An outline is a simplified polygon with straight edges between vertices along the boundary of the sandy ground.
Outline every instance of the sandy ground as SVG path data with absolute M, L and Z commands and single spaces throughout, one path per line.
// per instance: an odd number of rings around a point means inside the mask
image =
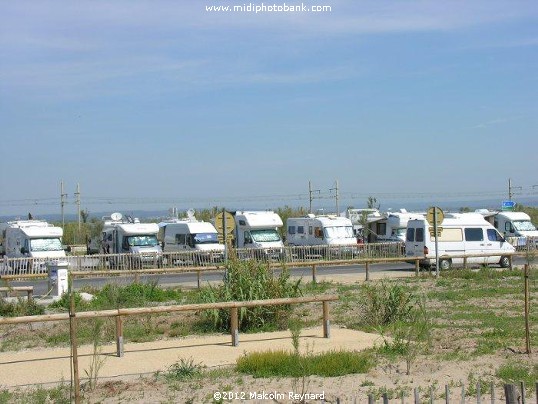
M 220 335 L 164 340 L 145 343 L 129 343 L 124 345 L 124 357 L 116 357 L 116 344 L 103 345 L 101 352 L 104 362 L 99 374 L 100 380 L 137 377 L 167 370 L 173 364 L 182 358 L 186 359 L 193 358 L 195 362 L 210 367 L 235 364 L 238 357 L 245 353 L 275 349 L 293 350 L 291 333 L 288 331 L 257 334 L 240 334 L 238 347 L 232 346 L 230 335 Z M 13 352 L 0 352 L 0 386 L 9 387 L 42 384 L 56 384 L 70 379 L 70 348 L 46 349 Z M 322 327 L 303 330 L 300 342 L 301 347 L 317 352 L 332 350 L 362 350 L 372 346 L 381 339 L 378 335 L 332 327 L 329 339 L 323 337 Z M 89 369 L 92 356 L 93 347 L 86 345 L 78 348 L 80 377 L 85 377 L 85 370 Z

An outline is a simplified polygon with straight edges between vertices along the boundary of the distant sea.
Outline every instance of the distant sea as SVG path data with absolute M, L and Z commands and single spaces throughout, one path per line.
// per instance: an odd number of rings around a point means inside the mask
M 422 212 L 433 206 L 437 206 L 448 212 L 457 212 L 464 208 L 472 210 L 481 209 L 500 210 L 502 202 L 508 199 L 473 199 L 461 200 L 448 198 L 443 200 L 387 199 L 378 201 L 380 210 L 384 212 L 405 209 L 409 211 Z M 171 206 L 150 206 L 133 209 L 132 204 L 124 207 L 120 206 L 115 207 L 110 210 L 109 206 L 93 206 L 89 211 L 90 218 L 101 218 L 114 212 L 118 212 L 142 219 L 152 218 L 156 219 L 168 217 Z M 294 208 L 302 207 L 308 209 L 308 201 L 297 204 L 286 202 L 280 203 L 273 201 L 269 204 L 257 202 L 249 202 L 249 206 L 221 206 L 216 200 L 214 205 L 206 206 L 174 206 L 182 216 L 189 209 L 200 210 L 212 208 L 214 206 L 225 207 L 228 211 L 243 210 L 268 210 L 280 208 L 287 206 Z M 58 207 L 58 212 L 52 211 L 50 206 L 40 208 L 48 210 L 42 212 L 38 211 L 22 211 L 18 214 L 8 215 L 0 215 L 0 222 L 27 218 L 30 212 L 33 218 L 56 222 L 61 221 L 61 215 Z M 334 213 L 336 209 L 336 203 L 331 204 L 329 199 L 322 202 L 313 200 L 313 212 Z M 349 207 L 365 208 L 365 201 L 349 200 L 339 200 L 338 211 L 343 212 Z M 538 207 L 538 195 L 514 198 L 514 202 L 525 206 Z M 77 220 L 77 215 L 70 206 L 66 211 L 64 217 L 67 222 Z

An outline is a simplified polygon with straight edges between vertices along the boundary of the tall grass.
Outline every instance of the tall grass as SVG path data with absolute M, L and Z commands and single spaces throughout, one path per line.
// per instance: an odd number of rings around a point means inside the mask
M 281 298 L 296 297 L 300 295 L 300 280 L 292 282 L 288 270 L 283 269 L 277 277 L 273 277 L 272 272 L 267 263 L 252 261 L 233 261 L 227 264 L 227 274 L 222 285 L 210 286 L 202 290 L 200 294 L 201 301 L 207 303 L 230 301 L 246 301 Z M 285 327 L 291 314 L 292 307 L 288 305 L 279 305 L 277 306 L 270 306 L 247 308 L 240 308 L 239 313 L 239 330 L 244 331 L 275 329 Z M 205 310 L 202 314 L 207 322 L 217 331 L 228 331 L 230 324 L 230 310 L 216 310 Z
M 298 355 L 297 353 L 284 350 L 273 350 L 275 351 L 257 352 L 243 355 L 237 360 L 236 369 L 238 372 L 249 374 L 255 377 L 298 377 L 314 375 L 325 377 L 334 377 L 356 373 L 367 373 L 374 365 L 373 355 L 369 352 L 343 351 L 332 351 L 318 354 Z

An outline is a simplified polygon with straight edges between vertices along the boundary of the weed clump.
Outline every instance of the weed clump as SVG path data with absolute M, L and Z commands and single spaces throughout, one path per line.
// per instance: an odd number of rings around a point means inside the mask
M 282 298 L 300 297 L 300 280 L 291 282 L 289 271 L 285 269 L 281 271 L 278 277 L 274 277 L 267 263 L 252 261 L 233 261 L 227 264 L 227 274 L 222 285 L 216 286 L 210 286 L 202 290 L 200 296 L 201 301 L 205 303 L 212 303 L 230 301 L 247 301 Z M 286 327 L 292 311 L 292 305 L 279 305 L 275 306 L 261 306 L 249 308 L 239 308 L 239 329 L 244 332 L 249 331 L 278 329 Z M 230 323 L 230 310 L 213 309 L 215 310 L 205 310 L 202 314 L 211 327 L 218 331 L 229 331 Z

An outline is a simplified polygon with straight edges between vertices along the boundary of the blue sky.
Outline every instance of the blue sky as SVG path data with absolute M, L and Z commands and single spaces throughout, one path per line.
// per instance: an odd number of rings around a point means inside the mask
M 427 205 L 450 197 L 506 199 L 508 177 L 522 196 L 538 195 L 537 161 L 538 143 L 538 3 L 534 1 L 364 1 L 320 0 L 303 2 L 306 6 L 327 5 L 332 11 L 320 13 L 250 12 L 207 12 L 206 6 L 247 5 L 251 2 L 227 0 L 152 1 L 16 1 L 0 0 L 0 121 L 2 149 L 0 160 L 0 214 L 46 213 L 59 211 L 59 182 L 63 179 L 72 211 L 76 184 L 80 183 L 83 207 L 91 211 L 225 205 L 234 208 L 265 208 L 308 205 L 308 180 L 327 197 L 338 179 L 343 205 L 362 206 L 370 194 L 379 200 L 419 198 Z

